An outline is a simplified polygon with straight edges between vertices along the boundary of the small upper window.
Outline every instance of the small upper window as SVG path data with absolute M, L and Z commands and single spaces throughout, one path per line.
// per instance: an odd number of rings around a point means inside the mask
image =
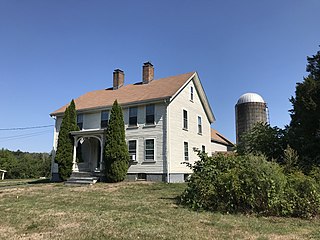
M 200 116 L 198 116 L 198 134 L 202 134 L 202 120 Z
M 191 86 L 190 91 L 190 100 L 193 101 L 194 99 L 194 90 L 193 86 Z
M 137 114 L 138 110 L 137 107 L 130 107 L 129 110 L 129 126 L 137 126 Z
M 108 127 L 109 115 L 109 111 L 102 111 L 101 114 L 101 128 L 106 128 Z
M 183 129 L 187 130 L 188 128 L 188 112 L 185 110 L 183 110 Z
M 146 108 L 146 124 L 154 124 L 155 122 L 155 105 L 153 104 L 149 104 L 151 105 L 147 105 Z
M 77 117 L 77 124 L 80 130 L 84 129 L 83 128 L 83 114 L 78 114 Z

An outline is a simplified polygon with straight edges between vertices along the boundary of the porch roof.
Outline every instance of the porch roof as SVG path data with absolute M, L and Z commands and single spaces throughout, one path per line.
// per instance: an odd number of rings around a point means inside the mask
M 96 129 L 94 130 L 87 130 L 73 131 L 72 130 L 71 135 L 76 136 L 85 136 L 99 134 L 99 135 L 104 134 L 104 131 L 106 130 L 102 129 Z

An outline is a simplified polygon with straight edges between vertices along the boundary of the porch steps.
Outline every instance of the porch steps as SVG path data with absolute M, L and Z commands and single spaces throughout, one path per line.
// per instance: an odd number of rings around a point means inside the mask
M 73 172 L 69 179 L 65 182 L 65 184 L 69 184 L 86 185 L 92 185 L 96 183 L 100 178 L 99 176 L 95 176 L 95 174 L 90 172 Z

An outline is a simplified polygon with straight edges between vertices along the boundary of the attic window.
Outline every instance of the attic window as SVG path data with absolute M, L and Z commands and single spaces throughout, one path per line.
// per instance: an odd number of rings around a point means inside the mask
M 194 99 L 194 90 L 193 86 L 191 86 L 190 91 L 190 101 L 193 101 Z

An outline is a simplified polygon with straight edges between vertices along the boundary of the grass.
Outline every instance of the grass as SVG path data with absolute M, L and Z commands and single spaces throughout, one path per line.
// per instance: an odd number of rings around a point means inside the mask
M 7 239 L 256 239 L 263 240 L 270 239 L 274 240 L 281 239 L 320 239 L 320 220 L 306 220 L 290 218 L 259 217 L 240 215 L 225 215 L 218 213 L 196 212 L 177 205 L 176 197 L 184 190 L 186 184 L 170 184 L 141 182 L 139 183 L 129 183 L 109 184 L 99 183 L 95 185 L 79 187 L 63 185 L 62 183 L 47 183 L 16 185 L 8 188 L 0 187 L 0 239 Z

